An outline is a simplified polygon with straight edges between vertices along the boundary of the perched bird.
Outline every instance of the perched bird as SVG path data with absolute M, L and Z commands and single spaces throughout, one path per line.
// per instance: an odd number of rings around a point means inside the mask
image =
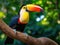
M 23 5 L 19 12 L 19 15 L 16 16 L 12 18 L 9 26 L 13 29 L 15 29 L 15 33 L 17 31 L 23 32 L 26 25 L 29 21 L 29 12 L 42 12 L 43 10 L 40 6 L 32 4 L 28 4 L 24 6 Z M 9 37 L 7 37 L 5 41 L 5 45 L 8 44 L 13 44 L 14 41 L 15 40 Z

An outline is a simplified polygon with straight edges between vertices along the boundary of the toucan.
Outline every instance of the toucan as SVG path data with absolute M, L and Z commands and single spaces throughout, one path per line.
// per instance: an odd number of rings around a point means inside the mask
M 40 6 L 33 4 L 28 4 L 23 6 L 22 6 L 19 12 L 19 15 L 15 16 L 11 19 L 11 21 L 9 25 L 11 28 L 16 30 L 17 31 L 23 32 L 25 28 L 29 21 L 29 12 L 42 12 L 43 10 Z M 5 45 L 9 44 L 13 44 L 14 41 L 15 40 L 9 37 L 7 37 L 5 41 Z

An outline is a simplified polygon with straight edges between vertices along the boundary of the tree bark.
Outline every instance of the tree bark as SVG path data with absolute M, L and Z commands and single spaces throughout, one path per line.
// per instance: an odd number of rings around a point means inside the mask
M 16 31 L 15 33 L 12 28 L 10 28 L 1 18 L 0 20 L 0 29 L 8 36 L 14 39 L 17 39 L 24 42 L 25 43 L 29 45 L 59 45 L 57 43 L 52 40 L 48 38 L 43 37 L 39 38 L 35 38 L 25 34 L 21 32 Z

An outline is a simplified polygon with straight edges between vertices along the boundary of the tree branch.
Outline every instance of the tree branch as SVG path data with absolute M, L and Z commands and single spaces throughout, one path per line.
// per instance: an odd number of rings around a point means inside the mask
M 41 38 L 35 38 L 25 34 L 21 32 L 18 32 L 17 30 L 16 34 L 13 30 L 14 29 L 12 29 L 0 19 L 0 29 L 8 36 L 12 38 L 17 39 L 24 42 L 25 43 L 29 45 L 59 45 L 57 43 L 52 40 L 48 38 L 43 38 L 45 37 Z

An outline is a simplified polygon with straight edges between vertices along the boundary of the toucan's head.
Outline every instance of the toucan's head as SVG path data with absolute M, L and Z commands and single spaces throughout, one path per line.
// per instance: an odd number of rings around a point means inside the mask
M 20 22 L 27 23 L 28 23 L 29 19 L 29 11 L 32 12 L 43 12 L 43 10 L 40 6 L 32 4 L 27 4 L 29 5 L 22 6 L 22 7 L 19 13 L 20 15 L 20 19 L 19 17 Z

